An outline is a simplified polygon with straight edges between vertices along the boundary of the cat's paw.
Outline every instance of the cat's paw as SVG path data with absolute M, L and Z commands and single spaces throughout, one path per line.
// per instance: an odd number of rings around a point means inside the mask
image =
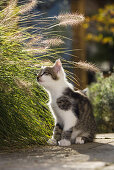
M 83 141 L 82 137 L 76 137 L 75 143 L 78 144 L 84 144 L 84 139 Z
M 59 144 L 59 146 L 70 146 L 71 144 L 71 142 L 69 140 L 63 139 L 58 142 Z
M 57 143 L 56 139 L 49 139 L 47 143 L 50 145 L 54 145 L 52 146 L 57 145 Z

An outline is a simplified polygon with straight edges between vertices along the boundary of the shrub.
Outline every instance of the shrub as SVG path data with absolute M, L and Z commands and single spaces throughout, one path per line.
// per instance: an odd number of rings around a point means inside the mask
M 90 87 L 89 89 L 90 91 L 90 98 L 92 102 L 94 109 L 94 111 L 96 119 L 98 129 L 98 133 L 114 132 L 114 76 L 113 73 L 110 77 L 104 78 L 100 76 L 97 77 L 97 83 L 93 83 Z
M 54 126 L 54 121 L 50 112 L 46 104 L 48 100 L 47 94 L 36 82 L 36 74 L 41 64 L 41 61 L 35 60 L 32 55 L 29 55 L 26 51 L 24 46 L 23 39 L 29 38 L 33 36 L 25 32 L 26 27 L 25 29 L 18 27 L 19 13 L 19 9 L 16 5 L 16 1 L 12 1 L 5 9 L 0 12 L 0 56 L 1 60 L 0 69 L 1 73 L 0 80 L 0 147 L 11 146 L 21 147 L 23 146 L 35 144 L 45 144 L 52 134 L 53 124 Z

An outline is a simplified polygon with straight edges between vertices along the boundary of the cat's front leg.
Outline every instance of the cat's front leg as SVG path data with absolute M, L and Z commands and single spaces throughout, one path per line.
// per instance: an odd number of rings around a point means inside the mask
M 59 124 L 61 123 L 57 123 L 54 129 L 54 136 L 53 134 L 54 138 L 55 139 L 57 140 L 57 142 L 61 140 L 61 136 L 63 129 L 63 127 Z
M 54 133 L 52 138 L 48 140 L 48 144 L 51 145 L 56 145 L 59 143 L 57 142 L 61 140 L 61 135 L 63 130 L 62 126 L 58 123 L 57 123 L 54 129 Z
M 64 131 L 63 131 L 61 136 L 61 140 L 58 142 L 60 146 L 70 146 L 71 144 L 71 140 L 70 142 L 72 132 L 72 128 L 68 129 L 70 130 Z
M 58 144 L 56 138 L 55 140 L 52 136 L 51 140 L 50 138 L 47 143 L 49 144 L 47 145 L 51 145 L 56 146 Z
M 63 122 L 64 126 L 63 131 L 61 136 L 61 140 L 58 142 L 60 146 L 67 146 L 71 145 L 71 136 L 73 129 L 73 127 L 76 125 L 77 121 L 77 117 L 73 114 L 74 113 L 70 110 L 63 112 L 63 117 L 64 115 L 63 120 L 64 118 L 64 124 Z

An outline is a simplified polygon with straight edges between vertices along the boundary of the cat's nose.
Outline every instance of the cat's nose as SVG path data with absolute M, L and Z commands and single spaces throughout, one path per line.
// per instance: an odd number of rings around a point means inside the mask
M 41 80 L 40 79 L 39 75 L 38 77 L 37 75 L 37 81 Z

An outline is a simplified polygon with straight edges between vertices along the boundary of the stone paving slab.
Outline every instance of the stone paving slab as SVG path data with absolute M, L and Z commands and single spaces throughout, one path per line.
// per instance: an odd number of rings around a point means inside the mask
M 114 134 L 112 133 L 105 133 L 103 134 L 97 134 L 96 136 L 97 140 L 98 138 L 103 139 L 114 139 Z
M 7 152 L 0 152 L 0 170 L 65 170 L 80 170 L 93 169 L 102 170 L 100 169 L 107 170 L 114 170 L 114 134 L 100 134 L 96 136 L 95 142 L 82 145 L 72 145 L 69 147 L 50 146 L 46 146 L 36 147 L 29 149 L 24 149 L 16 151 Z

